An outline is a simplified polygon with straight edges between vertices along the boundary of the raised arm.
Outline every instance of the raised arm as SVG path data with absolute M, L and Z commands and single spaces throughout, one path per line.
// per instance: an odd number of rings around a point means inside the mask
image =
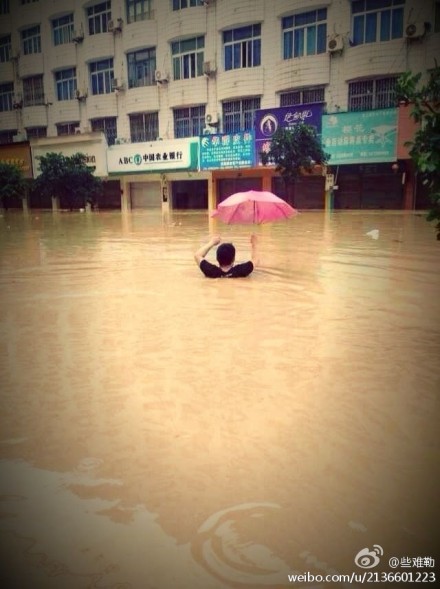
M 210 250 L 213 247 L 221 242 L 221 240 L 220 236 L 216 235 L 211 238 L 209 242 L 202 246 L 195 252 L 194 257 L 195 261 L 198 266 L 200 266 L 201 261 L 203 260 Z
M 255 267 L 259 265 L 260 263 L 258 245 L 258 239 L 256 235 L 252 234 L 250 238 L 251 246 L 251 260 L 254 266 Z

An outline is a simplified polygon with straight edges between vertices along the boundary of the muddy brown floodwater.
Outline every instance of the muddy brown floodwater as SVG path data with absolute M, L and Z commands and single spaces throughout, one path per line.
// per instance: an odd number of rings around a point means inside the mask
M 0 371 L 0 470 L 2 587 L 26 589 L 266 589 L 292 586 L 287 575 L 306 572 L 317 575 L 390 570 L 389 558 L 440 557 L 438 553 L 439 480 L 440 302 L 439 243 L 424 216 L 410 212 L 305 212 L 290 221 L 255 228 L 261 248 L 261 268 L 245 280 L 208 280 L 197 270 L 192 254 L 214 231 L 236 244 L 239 260 L 248 259 L 250 227 L 224 226 L 203 212 L 60 213 L 7 211 L 0 219 Z M 376 569 L 362 569 L 353 560 L 366 547 L 381 559 Z M 357 583 L 325 583 L 318 580 L 294 585 L 311 587 L 358 587 Z M 423 568 L 397 568 L 402 572 L 433 572 L 432 562 Z

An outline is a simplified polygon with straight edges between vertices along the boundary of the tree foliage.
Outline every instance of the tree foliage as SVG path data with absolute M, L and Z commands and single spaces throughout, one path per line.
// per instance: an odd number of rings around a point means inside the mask
M 15 196 L 23 196 L 25 193 L 26 182 L 21 169 L 16 165 L 1 161 L 0 162 L 0 201 L 5 207 L 8 199 Z
M 400 76 L 397 86 L 397 94 L 398 100 L 412 106 L 411 115 L 416 123 L 421 124 L 415 134 L 414 140 L 406 143 L 409 148 L 410 155 L 421 178 L 423 184 L 427 187 L 432 206 L 428 213 L 427 221 L 436 221 L 437 240 L 440 239 L 440 68 L 436 62 L 436 67 L 428 72 L 428 76 L 423 82 L 421 73 L 414 74 L 410 72 L 406 72 Z
M 83 208 L 88 202 L 93 206 L 96 202 L 97 198 L 102 192 L 102 183 L 101 179 L 93 175 L 92 171 L 87 164 L 87 157 L 81 153 L 77 153 L 71 156 L 65 156 L 59 153 L 49 153 L 45 156 L 38 157 L 40 164 L 40 174 L 36 180 L 36 188 L 41 191 L 43 195 L 53 197 L 58 197 L 66 202 L 69 208 Z
M 314 128 L 303 123 L 299 123 L 290 129 L 280 128 L 274 133 L 269 150 L 261 153 L 261 160 L 264 165 L 271 163 L 275 163 L 276 169 L 282 176 L 287 184 L 292 183 L 306 171 L 311 172 L 315 164 L 325 165 L 331 156 L 324 152 L 319 138 Z

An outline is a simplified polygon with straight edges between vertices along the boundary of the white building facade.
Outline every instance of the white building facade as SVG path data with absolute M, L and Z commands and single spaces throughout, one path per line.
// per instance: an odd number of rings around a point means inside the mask
M 440 52 L 440 1 L 434 0 L 106 0 L 102 1 L 60 0 L 0 0 L 0 145 L 29 141 L 33 144 L 64 145 L 72 135 L 103 132 L 110 150 L 124 151 L 126 144 L 181 141 L 211 133 L 235 133 L 253 129 L 256 113 L 262 109 L 321 103 L 325 114 L 396 108 L 394 89 L 397 78 L 404 71 L 427 72 Z M 124 206 L 133 205 L 131 184 L 136 187 L 134 201 L 145 202 L 141 185 L 155 183 L 144 194 L 164 194 L 167 182 L 174 183 L 175 190 L 168 190 L 175 205 L 185 207 L 185 195 L 192 194 L 194 208 L 210 207 L 233 186 L 273 187 L 273 174 L 257 164 L 241 171 L 203 171 L 196 162 L 185 169 L 147 167 L 125 174 L 107 168 L 107 177 L 120 179 Z M 355 161 L 347 176 L 359 177 L 361 162 Z M 379 177 L 388 173 L 377 164 L 371 175 Z M 402 196 L 401 206 L 412 207 L 411 195 Z M 192 183 L 189 191 L 181 188 L 184 181 Z M 405 174 L 404 165 L 398 162 L 400 173 Z

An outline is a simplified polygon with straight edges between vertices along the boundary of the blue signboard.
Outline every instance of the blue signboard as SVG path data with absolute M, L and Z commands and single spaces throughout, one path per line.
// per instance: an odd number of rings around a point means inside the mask
M 330 165 L 345 164 L 390 162 L 396 160 L 397 138 L 397 109 L 384 109 L 372 111 L 353 112 L 323 115 L 322 142 L 325 151 L 331 155 Z
M 271 139 L 275 132 L 280 128 L 290 128 L 299 123 L 304 123 L 315 128 L 319 135 L 321 131 L 321 121 L 323 104 L 309 104 L 258 110 L 255 115 L 255 137 L 256 161 L 260 164 L 260 152 L 266 152 L 270 149 Z
M 200 169 L 208 170 L 217 169 L 233 168 L 252 167 L 254 164 L 254 135 L 252 131 L 246 131 L 227 134 L 217 134 L 205 135 L 200 138 Z

